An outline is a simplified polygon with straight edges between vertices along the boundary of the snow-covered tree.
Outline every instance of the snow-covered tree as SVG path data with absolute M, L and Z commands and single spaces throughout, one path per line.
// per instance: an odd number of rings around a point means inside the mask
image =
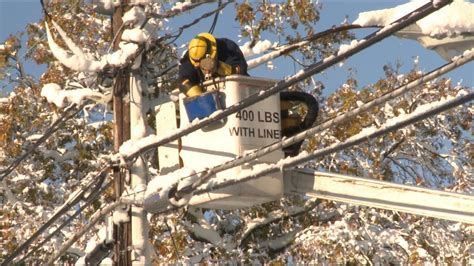
M 27 41 L 22 43 L 22 36 L 11 36 L 0 45 L 0 74 L 2 90 L 0 101 L 0 179 L 0 214 L 2 238 L 0 259 L 4 259 L 35 232 L 68 200 L 77 196 L 74 192 L 90 183 L 110 161 L 113 150 L 113 125 L 111 99 L 115 77 L 124 73 L 140 73 L 148 88 L 142 95 L 149 106 L 143 107 L 147 114 L 145 131 L 150 133 L 155 125 L 152 106 L 159 95 L 168 95 L 176 87 L 177 65 L 184 44 L 175 40 L 190 28 L 208 28 L 201 24 L 204 18 L 218 14 L 222 8 L 235 10 L 236 35 L 246 41 L 241 49 L 248 55 L 255 54 L 254 58 L 296 43 L 306 44 L 284 54 L 288 60 L 303 66 L 317 62 L 337 52 L 341 44 L 354 40 L 354 35 L 345 29 L 308 42 L 306 37 L 316 34 L 319 16 L 325 9 L 315 1 L 288 1 L 280 4 L 261 1 L 239 3 L 220 1 L 218 7 L 208 1 L 130 1 L 135 5 L 126 5 L 120 35 L 113 36 L 110 15 L 120 1 L 69 1 L 44 1 L 45 15 L 41 21 L 29 24 L 26 31 Z M 150 215 L 149 241 L 152 247 L 154 263 L 303 263 L 467 263 L 472 252 L 472 226 L 400 213 L 287 195 L 279 201 L 234 211 L 182 208 L 173 213 Z M 344 151 L 310 162 L 305 166 L 316 169 L 436 188 L 472 194 L 474 180 L 472 174 L 472 105 L 465 105 Z M 359 116 L 348 123 L 322 131 L 304 143 L 304 149 L 311 151 L 342 141 L 372 126 L 379 126 L 391 118 L 413 112 L 418 106 L 473 89 L 444 78 L 426 83 L 417 89 Z M 315 94 L 321 105 L 318 123 L 346 112 L 423 75 L 415 63 L 410 73 L 400 73 L 399 68 L 388 65 L 384 67 L 385 74 L 377 83 L 361 87 L 352 76 L 332 94 L 324 94 L 324 84 L 308 78 L 289 88 Z M 43 262 L 75 233 L 88 224 L 94 213 L 113 201 L 113 188 L 109 187 L 44 245 L 37 245 L 69 217 L 62 217 L 30 247 L 39 247 L 26 261 L 36 264 Z M 80 238 L 61 260 L 74 262 L 104 239 L 107 221 L 105 217 L 84 236 Z M 31 60 L 47 69 L 39 78 L 24 71 L 25 60 Z M 146 162 L 150 179 L 160 176 L 155 157 L 150 155 Z M 204 6 L 212 12 L 196 16 L 196 20 L 184 23 L 179 20 Z M 77 202 L 66 214 L 72 215 L 82 206 Z M 94 192 L 89 188 L 84 199 Z M 272 68 L 271 61 L 265 61 L 267 67 Z

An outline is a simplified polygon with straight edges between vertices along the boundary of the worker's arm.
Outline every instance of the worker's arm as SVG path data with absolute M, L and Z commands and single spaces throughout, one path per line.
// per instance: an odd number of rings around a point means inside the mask
M 179 86 L 180 91 L 188 97 L 195 96 L 202 94 L 203 90 L 200 85 L 199 78 L 198 70 L 194 68 L 189 60 L 187 52 L 183 57 L 180 62 L 178 78 Z
M 228 39 L 218 39 L 218 55 L 219 63 L 217 73 L 221 76 L 225 76 L 229 75 L 234 74 L 248 75 L 247 70 L 247 63 L 244 57 L 242 52 L 239 47 L 236 43 Z
M 241 74 L 240 67 L 239 65 L 235 66 L 232 66 L 224 62 L 220 61 L 218 63 L 217 74 L 220 76 L 226 76 L 234 74 Z

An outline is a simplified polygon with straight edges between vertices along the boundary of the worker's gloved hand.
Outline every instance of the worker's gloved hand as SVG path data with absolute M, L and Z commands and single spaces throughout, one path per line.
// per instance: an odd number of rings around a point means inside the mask
M 191 97 L 201 95 L 203 93 L 203 89 L 199 85 L 195 85 L 190 88 L 189 89 L 185 94 L 187 95 L 185 96 Z
M 220 76 L 227 76 L 233 74 L 237 74 L 234 72 L 234 68 L 230 65 L 221 61 L 218 62 L 217 74 Z
M 179 87 L 180 91 L 186 95 L 186 96 L 190 97 L 199 95 L 203 93 L 203 88 L 202 90 L 201 86 L 194 84 L 188 79 L 187 79 L 183 81 L 182 82 Z

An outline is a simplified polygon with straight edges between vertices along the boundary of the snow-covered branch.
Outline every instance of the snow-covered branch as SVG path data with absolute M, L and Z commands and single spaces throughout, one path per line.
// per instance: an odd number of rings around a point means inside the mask
M 265 218 L 258 218 L 253 220 L 246 223 L 246 226 L 239 242 L 240 242 L 239 246 L 245 245 L 248 241 L 248 237 L 257 229 L 267 225 L 290 217 L 294 217 L 302 215 L 309 212 L 316 207 L 319 202 L 318 200 L 314 200 L 309 202 L 305 207 L 297 207 L 291 208 L 285 211 L 280 210 L 272 212 L 267 214 Z
M 56 59 L 69 68 L 79 72 L 91 72 L 95 73 L 103 71 L 108 66 L 122 68 L 134 62 L 136 68 L 139 64 L 135 59 L 140 59 L 139 55 L 141 51 L 140 45 L 149 40 L 150 34 L 146 29 L 142 29 L 141 25 L 145 22 L 145 13 L 140 7 L 134 7 L 124 14 L 124 25 L 129 25 L 135 28 L 125 30 L 122 35 L 118 50 L 112 53 L 102 56 L 99 60 L 95 60 L 92 55 L 83 52 L 82 49 L 71 40 L 62 29 L 62 28 L 53 21 L 53 26 L 58 32 L 61 38 L 71 51 L 66 51 L 55 42 L 47 23 L 46 28 L 49 47 Z
M 103 69 L 107 64 L 105 59 L 98 61 L 92 59 L 92 57 L 84 53 L 72 40 L 67 37 L 62 29 L 57 25 L 57 29 L 66 44 L 72 51 L 72 53 L 65 50 L 56 43 L 53 38 L 48 25 L 46 22 L 46 29 L 50 50 L 53 54 L 62 64 L 71 69 L 82 72 L 98 72 Z
M 64 243 L 58 251 L 56 251 L 46 264 L 51 265 L 65 252 L 80 238 L 85 234 L 95 225 L 111 212 L 122 205 L 126 205 L 133 204 L 139 206 L 143 205 L 141 201 L 137 201 L 134 197 L 123 197 L 118 200 L 103 207 L 92 215 L 88 224 L 86 225 L 73 235 L 69 240 Z
M 59 108 L 63 108 L 67 103 L 71 103 L 77 106 L 83 105 L 85 100 L 91 100 L 96 102 L 102 104 L 106 105 L 108 101 L 108 97 L 98 92 L 92 90 L 88 88 L 77 89 L 71 90 L 64 90 L 57 84 L 53 83 L 49 83 L 44 85 L 41 92 L 41 96 L 46 97 L 47 101 L 54 104 Z
M 283 55 L 286 55 L 319 39 L 326 36 L 331 34 L 335 34 L 340 32 L 349 30 L 363 28 L 362 26 L 354 24 L 355 25 L 345 25 L 337 27 L 332 28 L 307 37 L 302 41 L 296 43 L 283 45 L 278 47 L 274 43 L 273 45 L 268 41 L 262 42 L 258 42 L 254 48 L 250 49 L 248 42 L 243 46 L 241 48 L 245 56 L 248 57 L 255 54 L 260 54 L 269 49 L 274 50 L 257 58 L 248 61 L 248 69 L 253 69 L 260 65 L 268 62 Z

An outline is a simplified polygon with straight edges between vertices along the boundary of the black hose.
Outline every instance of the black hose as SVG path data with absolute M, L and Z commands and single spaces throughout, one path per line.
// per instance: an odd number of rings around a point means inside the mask
M 286 127 L 282 127 L 282 137 L 289 137 L 308 129 L 311 128 L 317 117 L 319 109 L 319 106 L 315 98 L 310 94 L 305 92 L 299 91 L 285 91 L 280 93 L 280 102 L 288 101 L 293 102 L 298 102 L 303 104 L 307 106 L 307 112 L 304 118 L 301 122 L 294 126 Z M 293 156 L 299 153 L 299 150 L 303 142 L 303 140 L 294 144 L 284 148 L 285 155 Z M 288 118 L 288 110 L 281 110 L 281 119 Z

